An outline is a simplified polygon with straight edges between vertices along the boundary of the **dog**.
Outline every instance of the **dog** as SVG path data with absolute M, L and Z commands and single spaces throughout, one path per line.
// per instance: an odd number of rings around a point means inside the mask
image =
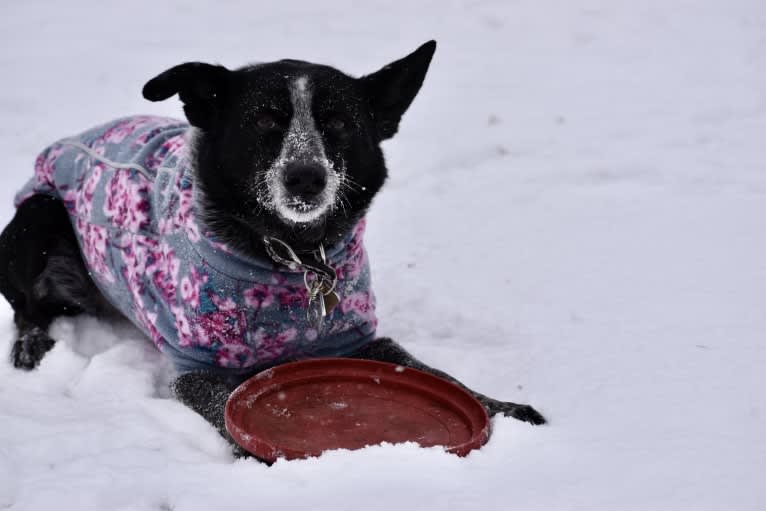
M 423 364 L 390 338 L 376 338 L 375 304 L 363 242 L 364 216 L 388 174 L 379 143 L 396 135 L 402 117 L 421 88 L 437 44 L 431 40 L 407 56 L 358 79 L 331 67 L 291 59 L 235 69 L 198 62 L 182 63 L 152 78 L 143 88 L 144 98 L 159 102 L 178 94 L 188 122 L 144 116 L 120 119 L 51 145 L 37 158 L 34 177 L 16 196 L 17 213 L 0 236 L 0 290 L 13 308 L 18 334 L 10 357 L 15 367 L 31 371 L 55 344 L 47 330 L 56 317 L 85 314 L 126 316 L 172 359 L 179 373 L 171 387 L 176 398 L 203 416 L 226 438 L 223 409 L 231 390 L 254 373 L 283 362 L 317 356 L 337 356 L 384 361 L 429 372 L 466 388 L 494 415 L 499 413 L 537 425 L 546 421 L 532 406 L 496 400 L 471 390 L 450 375 Z

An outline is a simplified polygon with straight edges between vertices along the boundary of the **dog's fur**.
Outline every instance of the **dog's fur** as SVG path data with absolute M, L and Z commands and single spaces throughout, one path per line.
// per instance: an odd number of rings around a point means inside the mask
M 396 133 L 401 118 L 420 89 L 437 44 L 431 40 L 406 57 L 357 80 L 331 67 L 293 60 L 254 65 L 231 71 L 221 66 L 191 62 L 171 68 L 149 81 L 142 90 L 147 100 L 160 101 L 178 94 L 195 132 L 192 143 L 196 198 L 203 221 L 219 239 L 247 255 L 267 258 L 262 237 L 275 235 L 298 250 L 313 250 L 320 242 L 329 247 L 344 237 L 365 212 L 386 179 L 387 171 L 379 144 Z M 62 315 L 109 313 L 111 309 L 88 276 L 67 212 L 59 200 L 41 194 L 24 201 L 0 237 L 0 290 L 13 307 L 19 335 L 12 348 L 12 362 L 18 368 L 33 369 L 55 342 L 46 333 L 52 321 Z M 211 372 L 195 372 L 182 375 L 173 385 L 176 396 L 211 422 L 224 436 L 223 407 L 233 383 Z M 377 339 L 351 356 L 390 362 L 431 372 L 460 384 L 451 376 L 422 364 L 390 339 Z M 502 413 L 537 425 L 546 420 L 530 406 L 495 400 L 471 391 L 492 414 Z

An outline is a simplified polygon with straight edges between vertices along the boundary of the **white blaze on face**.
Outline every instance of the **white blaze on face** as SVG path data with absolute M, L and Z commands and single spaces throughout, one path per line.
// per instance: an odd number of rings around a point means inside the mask
M 280 154 L 266 174 L 267 194 L 262 201 L 268 208 L 273 210 L 283 219 L 291 223 L 309 223 L 316 220 L 336 206 L 338 189 L 340 184 L 340 169 L 336 169 L 326 156 L 323 140 L 316 127 L 311 109 L 312 94 L 308 77 L 302 76 L 295 79 L 290 85 L 290 91 L 293 114 L 288 130 L 284 137 Z M 283 172 L 289 163 L 318 164 L 327 171 L 327 184 L 313 204 L 306 203 L 288 193 L 283 184 Z

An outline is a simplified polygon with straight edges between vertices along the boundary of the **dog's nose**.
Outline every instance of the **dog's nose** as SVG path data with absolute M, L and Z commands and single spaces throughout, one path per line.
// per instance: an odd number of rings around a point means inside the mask
M 327 180 L 327 172 L 323 167 L 317 164 L 291 163 L 286 166 L 283 175 L 283 181 L 287 191 L 293 194 L 308 197 L 318 195 L 325 187 Z

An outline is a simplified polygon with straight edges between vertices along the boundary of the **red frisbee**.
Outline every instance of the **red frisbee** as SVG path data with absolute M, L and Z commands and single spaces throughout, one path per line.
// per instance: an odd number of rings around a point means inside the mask
M 320 455 L 323 451 L 333 449 L 357 449 L 382 442 L 397 443 L 412 441 L 423 447 L 441 445 L 449 452 L 463 456 L 488 441 L 490 424 L 486 410 L 475 398 L 461 388 L 445 380 L 424 372 L 387 363 L 365 360 L 338 358 L 321 358 L 289 363 L 266 370 L 247 380 L 234 391 L 226 403 L 225 422 L 228 432 L 239 445 L 258 458 L 271 462 L 279 458 L 294 459 Z

